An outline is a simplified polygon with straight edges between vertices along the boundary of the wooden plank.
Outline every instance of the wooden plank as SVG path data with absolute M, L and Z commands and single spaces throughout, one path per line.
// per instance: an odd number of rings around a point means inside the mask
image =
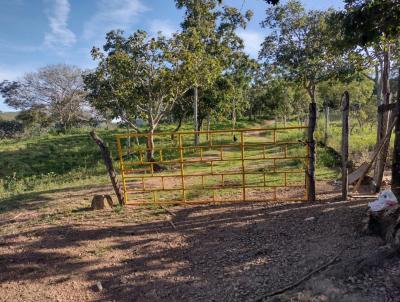
M 361 199 L 368 198 L 377 198 L 378 196 L 378 194 L 349 194 L 349 197 L 354 198 L 363 198 Z
M 356 185 L 353 190 L 353 192 L 359 191 L 358 190 L 362 181 L 367 173 L 368 173 L 372 166 L 375 161 L 375 160 L 382 149 L 387 142 L 390 137 L 392 129 L 393 129 L 397 121 L 397 117 L 395 117 L 392 122 L 385 136 L 376 150 L 375 150 L 373 155 L 369 163 L 367 168 L 358 180 L 357 184 Z
M 367 171 L 369 168 L 369 164 L 366 162 L 364 162 L 354 171 L 348 175 L 348 184 L 350 184 L 352 185 L 358 181 L 361 176 L 366 175 Z

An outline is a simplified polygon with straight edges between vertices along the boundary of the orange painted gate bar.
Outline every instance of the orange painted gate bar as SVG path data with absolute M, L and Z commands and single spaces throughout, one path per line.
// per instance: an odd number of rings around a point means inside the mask
M 307 127 L 300 127 L 198 131 L 200 138 L 200 145 L 194 146 L 194 131 L 173 133 L 169 132 L 128 134 L 116 134 L 116 140 L 126 205 L 172 204 L 189 204 L 237 202 L 298 201 L 307 201 L 307 179 L 309 148 L 303 141 Z M 149 148 L 149 140 L 153 136 L 153 148 Z M 153 149 L 152 157 L 146 155 Z

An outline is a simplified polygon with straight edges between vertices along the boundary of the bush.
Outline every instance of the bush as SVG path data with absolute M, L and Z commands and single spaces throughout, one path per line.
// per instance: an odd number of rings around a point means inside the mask
M 22 134 L 24 129 L 22 123 L 21 123 L 17 121 L 0 121 L 0 139 L 9 138 L 14 138 Z

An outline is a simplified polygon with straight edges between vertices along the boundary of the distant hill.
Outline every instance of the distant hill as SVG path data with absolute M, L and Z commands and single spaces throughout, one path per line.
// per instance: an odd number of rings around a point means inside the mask
M 0 112 L 0 120 L 14 120 L 17 115 L 20 112 Z

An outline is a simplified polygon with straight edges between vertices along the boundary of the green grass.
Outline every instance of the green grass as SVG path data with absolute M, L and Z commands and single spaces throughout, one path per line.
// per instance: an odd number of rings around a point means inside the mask
M 358 126 L 354 126 L 349 135 L 349 159 L 353 161 L 357 165 L 358 165 L 365 161 L 369 161 L 371 154 L 375 150 L 376 146 L 376 141 L 377 133 L 376 126 L 369 125 L 362 128 Z M 329 130 L 328 146 L 340 153 L 341 151 L 341 139 L 342 133 L 341 122 L 336 121 L 330 123 Z M 316 132 L 316 136 L 317 140 L 322 141 L 324 136 L 323 125 L 322 121 L 320 121 L 318 130 Z M 390 143 L 389 158 L 389 162 L 392 154 L 394 139 L 394 134 L 393 132 Z
M 98 147 L 90 138 L 87 130 L 74 130 L 73 133 L 56 135 L 52 134 L 27 139 L 3 140 L 0 144 L 0 196 L 3 205 L 15 202 L 21 197 L 39 192 L 72 187 L 77 187 L 108 183 L 108 176 L 105 170 Z M 319 148 L 317 158 L 317 179 L 331 179 L 337 176 L 338 172 L 335 158 L 328 150 Z M 120 128 L 115 130 L 97 130 L 98 134 L 103 138 L 108 145 L 116 168 L 118 167 L 117 155 L 114 134 L 126 132 Z M 291 141 L 304 138 L 304 131 L 294 131 L 286 132 L 282 131 L 277 134 L 277 141 Z M 185 167 L 185 173 L 197 173 L 209 171 L 210 167 L 203 164 L 192 164 Z M 215 171 L 236 170 L 240 161 L 220 163 L 215 167 Z M 272 139 L 270 132 L 260 136 L 254 135 L 246 136 L 246 142 L 258 142 Z M 260 171 L 268 171 L 268 164 L 256 161 L 249 161 L 248 168 Z M 155 139 L 156 145 L 169 146 L 176 145 L 178 141 L 172 141 L 170 136 L 166 135 L 161 139 Z M 229 133 L 224 135 L 218 135 L 213 138 L 214 143 L 232 143 L 233 136 Z M 250 122 L 242 120 L 237 123 L 237 128 L 259 128 L 261 123 L 254 121 Z M 240 158 L 240 148 L 223 151 L 226 158 Z M 295 160 L 289 163 L 278 163 L 281 169 L 288 165 L 292 168 L 302 168 L 303 162 Z M 179 155 L 178 150 L 163 153 L 164 159 L 176 159 Z M 278 154 L 283 152 L 277 147 L 266 149 L 267 157 Z M 231 128 L 228 120 L 211 128 L 218 130 Z M 301 145 L 288 150 L 288 154 L 297 154 L 305 149 Z M 161 125 L 158 131 L 172 131 L 176 125 Z M 186 135 L 183 139 L 185 145 L 192 145 L 193 135 Z M 205 152 L 204 156 L 214 156 L 220 151 L 211 149 Z M 247 182 L 260 182 L 259 176 L 248 176 Z M 258 156 L 261 150 L 246 150 L 250 156 Z M 181 131 L 190 131 L 192 127 L 190 123 L 183 125 Z M 189 150 L 184 156 L 198 156 L 195 150 Z M 278 177 L 272 175 L 269 179 L 270 183 L 278 183 Z M 190 193 L 194 196 L 199 194 L 198 186 Z M 289 180 L 294 182 L 301 180 L 300 176 Z M 203 136 L 201 144 L 206 146 L 207 142 Z M 237 178 L 233 177 L 228 181 L 237 182 Z M 145 142 L 145 137 L 140 140 L 142 147 Z M 240 134 L 236 131 L 235 136 L 240 140 Z M 137 158 L 138 154 L 132 154 L 131 159 Z M 209 179 L 210 184 L 218 181 L 214 179 Z M 156 152 L 155 157 L 159 158 L 160 154 Z M 172 170 L 167 173 L 177 173 Z

